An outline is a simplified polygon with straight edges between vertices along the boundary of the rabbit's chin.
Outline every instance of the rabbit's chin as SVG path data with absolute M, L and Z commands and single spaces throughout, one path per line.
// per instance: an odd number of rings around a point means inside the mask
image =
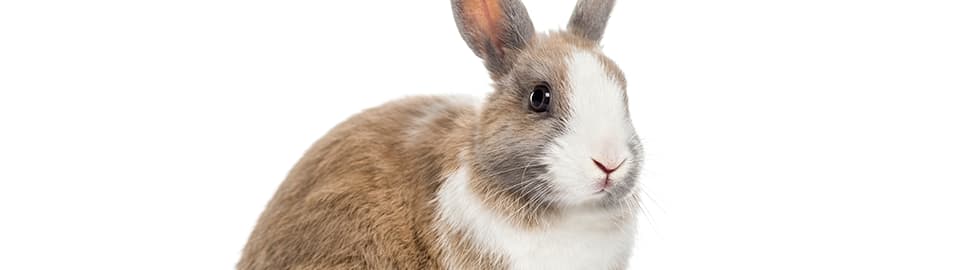
M 633 202 L 635 191 L 631 188 L 619 186 L 614 186 L 609 188 L 590 192 L 577 191 L 575 195 L 571 192 L 565 195 L 559 195 L 557 201 L 562 205 L 575 208 L 582 208 L 615 209 L 630 206 Z

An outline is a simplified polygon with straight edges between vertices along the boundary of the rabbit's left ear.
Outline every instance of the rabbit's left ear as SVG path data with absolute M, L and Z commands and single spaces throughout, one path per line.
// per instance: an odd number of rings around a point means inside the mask
M 567 27 L 569 31 L 586 39 L 598 42 L 602 39 L 609 16 L 615 3 L 615 0 L 579 0 L 571 17 Z
M 495 78 L 504 75 L 510 71 L 520 50 L 526 47 L 535 36 L 534 27 L 523 4 L 518 0 L 451 0 L 455 18 L 460 34 L 476 55 L 484 60 L 487 68 Z

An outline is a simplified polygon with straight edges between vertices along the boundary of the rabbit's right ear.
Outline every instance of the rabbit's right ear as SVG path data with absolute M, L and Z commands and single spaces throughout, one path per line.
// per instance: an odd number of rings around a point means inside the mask
M 477 56 L 483 59 L 487 68 L 494 78 L 504 75 L 510 71 L 520 50 L 527 46 L 535 36 L 535 30 L 523 4 L 516 0 L 451 0 L 455 19 L 460 33 L 462 37 Z

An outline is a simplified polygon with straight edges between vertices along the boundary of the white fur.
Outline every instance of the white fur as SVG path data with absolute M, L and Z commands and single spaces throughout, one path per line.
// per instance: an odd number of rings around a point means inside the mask
M 593 162 L 593 158 L 612 167 L 624 160 L 628 162 L 641 158 L 631 156 L 629 141 L 635 133 L 626 110 L 624 86 L 611 77 L 595 54 L 584 51 L 574 51 L 567 61 L 567 77 L 569 89 L 565 94 L 569 95 L 571 113 L 566 126 L 568 132 L 555 140 L 556 144 L 550 148 L 546 157 L 553 183 L 564 194 L 560 196 L 559 200 L 570 205 L 577 205 L 603 196 L 597 193 L 606 176 Z M 610 174 L 611 182 L 614 186 L 621 182 L 627 173 L 625 168 Z
M 437 200 L 439 215 L 438 221 L 463 230 L 471 237 L 479 249 L 503 256 L 511 269 L 610 269 L 625 261 L 632 247 L 635 221 L 632 216 L 625 221 L 617 221 L 611 213 L 600 210 L 572 209 L 564 212 L 563 217 L 536 231 L 519 228 L 507 221 L 504 216 L 491 210 L 469 187 L 469 171 L 463 166 L 453 174 L 449 176 L 439 190 Z M 451 258 L 443 258 L 449 262 Z

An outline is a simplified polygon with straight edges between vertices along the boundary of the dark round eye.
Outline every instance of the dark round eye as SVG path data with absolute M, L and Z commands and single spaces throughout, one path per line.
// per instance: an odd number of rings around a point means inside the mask
M 533 111 L 538 112 L 543 112 L 547 111 L 550 100 L 550 87 L 545 83 L 541 83 L 536 85 L 531 93 L 530 98 L 530 107 Z

